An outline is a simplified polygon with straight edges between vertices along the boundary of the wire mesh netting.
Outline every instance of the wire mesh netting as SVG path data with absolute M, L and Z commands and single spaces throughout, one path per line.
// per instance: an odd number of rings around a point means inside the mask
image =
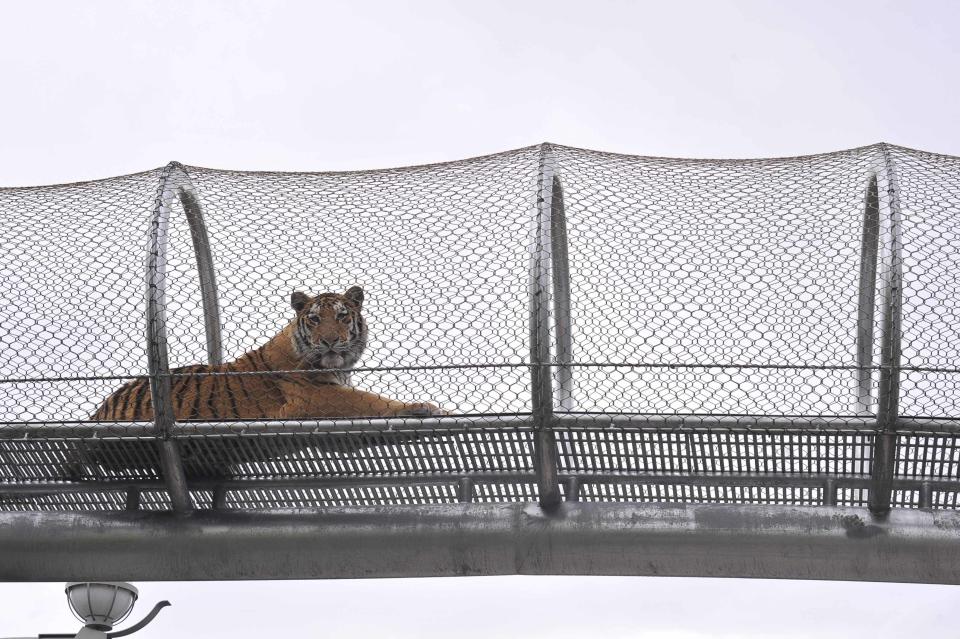
M 864 505 L 875 482 L 878 434 L 897 431 L 891 498 L 893 506 L 955 508 L 960 459 L 955 442 L 960 401 L 956 386 L 960 278 L 955 233 L 960 212 L 960 159 L 882 144 L 818 156 L 755 160 L 686 160 L 628 156 L 546 145 L 439 165 L 349 173 L 278 173 L 222 171 L 172 164 L 164 169 L 82 184 L 0 190 L 0 509 L 165 509 L 171 506 L 161 441 L 173 441 L 194 506 L 221 508 L 275 508 L 356 504 L 530 501 L 543 496 L 544 465 L 536 462 L 539 432 L 548 432 L 559 495 L 579 500 Z

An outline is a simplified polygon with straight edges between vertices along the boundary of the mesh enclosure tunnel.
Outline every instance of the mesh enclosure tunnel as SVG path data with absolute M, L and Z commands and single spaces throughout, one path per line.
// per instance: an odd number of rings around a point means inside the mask
M 753 160 L 683 160 L 616 155 L 546 144 L 484 157 L 430 166 L 348 173 L 232 172 L 180 166 L 81 184 L 0 190 L 0 510 L 12 511 L 230 510 L 521 502 L 603 502 L 825 506 L 956 509 L 960 486 L 958 420 L 960 159 L 883 144 L 808 157 Z

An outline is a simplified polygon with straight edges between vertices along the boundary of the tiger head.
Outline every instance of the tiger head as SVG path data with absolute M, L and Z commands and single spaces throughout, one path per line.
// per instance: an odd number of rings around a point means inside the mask
M 313 297 L 298 291 L 291 294 L 291 304 L 297 315 L 294 321 L 291 339 L 294 352 L 301 360 L 304 368 L 323 369 L 350 369 L 356 364 L 366 346 L 367 338 L 367 326 L 361 312 L 364 296 L 362 288 L 355 286 L 350 288 L 342 295 L 334 293 L 324 293 Z

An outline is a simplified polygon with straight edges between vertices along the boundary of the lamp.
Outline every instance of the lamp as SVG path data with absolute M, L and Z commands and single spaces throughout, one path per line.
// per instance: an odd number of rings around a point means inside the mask
M 165 600 L 158 602 L 146 616 L 135 624 L 117 632 L 109 632 L 113 626 L 128 617 L 138 597 L 138 590 L 130 584 L 121 582 L 71 582 L 66 584 L 65 590 L 72 613 L 85 624 L 77 634 L 39 634 L 37 639 L 116 639 L 135 633 L 150 623 L 164 607 L 171 606 L 170 602 Z
M 109 631 L 130 614 L 138 596 L 138 590 L 130 584 L 121 582 L 72 582 L 66 584 L 65 590 L 71 610 L 75 616 L 89 628 L 104 632 Z

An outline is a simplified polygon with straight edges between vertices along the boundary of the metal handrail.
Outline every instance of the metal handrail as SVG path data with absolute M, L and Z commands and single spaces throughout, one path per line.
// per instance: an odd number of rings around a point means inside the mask
M 170 436 L 176 438 L 199 436 L 298 435 L 385 432 L 432 432 L 440 434 L 483 429 L 533 429 L 534 420 L 530 415 L 463 415 L 439 417 L 407 417 L 286 421 L 282 420 L 218 421 L 185 421 L 174 423 Z M 875 433 L 877 428 L 876 417 L 856 416 L 819 417 L 812 416 L 688 415 L 597 413 L 558 413 L 553 416 L 554 428 L 601 429 L 619 428 L 682 431 L 707 431 L 718 429 L 739 432 L 792 432 L 801 433 L 852 432 Z M 55 440 L 59 441 L 119 438 L 151 438 L 155 433 L 155 426 L 148 422 L 35 422 L 2 425 L 0 440 Z M 897 416 L 896 423 L 898 433 L 960 435 L 960 419 Z

